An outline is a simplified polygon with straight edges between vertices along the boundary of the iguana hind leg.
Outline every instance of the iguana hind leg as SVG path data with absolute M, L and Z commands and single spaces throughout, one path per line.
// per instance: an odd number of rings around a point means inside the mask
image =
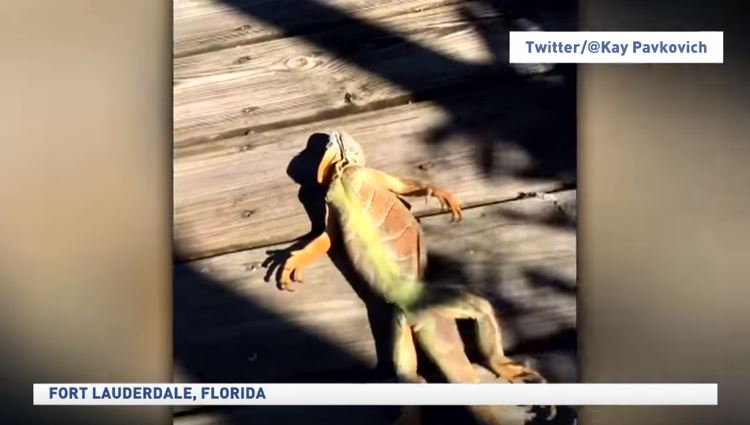
M 546 382 L 542 375 L 531 368 L 509 359 L 504 353 L 502 343 L 502 333 L 495 315 L 494 308 L 488 300 L 472 294 L 466 294 L 464 304 L 472 306 L 476 312 L 471 317 L 475 320 L 479 347 L 493 372 L 512 382 L 529 382 L 542 383 Z M 549 406 L 550 410 L 546 420 L 552 420 L 557 414 L 557 406 Z
M 512 382 L 546 382 L 544 378 L 536 371 L 507 357 L 504 353 L 502 341 L 502 331 L 496 318 L 494 308 L 488 300 L 473 294 L 465 294 L 460 301 L 448 307 L 457 318 L 474 319 L 476 326 L 477 341 L 481 353 L 486 360 L 491 370 L 499 376 Z
M 376 183 L 399 195 L 410 196 L 431 196 L 436 198 L 440 203 L 442 209 L 451 211 L 452 217 L 452 221 L 460 221 L 462 217 L 462 210 L 460 204 L 454 195 L 450 192 L 440 187 L 424 182 L 416 180 L 395 177 L 378 170 L 367 168 L 366 170 L 368 180 Z
M 397 375 L 400 381 L 406 383 L 425 383 L 426 381 L 423 377 L 418 374 L 417 353 L 413 334 L 405 315 L 401 312 L 397 312 L 394 317 L 393 324 L 393 360 Z
M 412 325 L 415 325 L 416 335 L 429 357 L 433 360 L 450 382 L 459 383 L 474 383 L 479 382 L 479 378 L 465 354 L 458 330 L 453 320 L 449 320 L 442 323 L 436 323 L 431 315 L 415 324 L 409 322 L 405 314 L 399 311 L 394 320 L 394 361 L 396 370 L 400 380 L 407 383 L 424 383 L 428 382 L 417 372 L 417 356 L 415 340 L 415 336 L 412 332 Z M 398 420 L 394 425 L 417 425 L 421 423 L 421 409 L 417 406 L 406 406 Z M 506 425 L 496 419 L 496 414 L 491 406 L 472 406 L 471 410 L 487 425 Z M 438 321 L 442 322 L 441 318 L 437 317 Z
M 413 325 L 420 345 L 445 376 L 450 383 L 483 383 L 481 378 L 465 353 L 463 343 L 455 319 L 438 310 L 431 310 L 431 312 L 417 319 Z M 504 406 L 475 405 L 467 407 L 482 425 L 522 425 L 536 416 L 525 407 L 517 406 Z
M 393 327 L 393 360 L 397 375 L 400 381 L 404 383 L 426 383 L 426 380 L 418 374 L 418 363 L 416 347 L 413 334 L 404 314 L 400 312 L 394 314 Z M 394 425 L 419 425 L 421 422 L 421 412 L 419 406 L 405 406 L 398 420 Z
M 461 337 L 455 319 L 431 308 L 429 313 L 424 313 L 411 323 L 420 345 L 428 356 L 439 368 L 449 382 L 454 383 L 479 383 L 480 379 L 466 355 Z

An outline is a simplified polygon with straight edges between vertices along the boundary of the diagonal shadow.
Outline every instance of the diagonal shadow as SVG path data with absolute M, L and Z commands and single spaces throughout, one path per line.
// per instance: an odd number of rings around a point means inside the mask
M 504 325 L 518 333 L 517 318 L 530 313 L 506 298 L 497 291 L 491 291 L 487 288 L 495 288 L 502 279 L 495 273 L 499 258 L 492 264 L 486 264 L 482 282 L 475 282 L 467 273 L 461 260 L 428 252 L 428 264 L 424 282 L 434 290 L 449 287 L 451 291 L 441 293 L 446 298 L 466 290 L 480 293 L 490 300 L 506 319 Z M 357 273 L 339 242 L 335 242 L 333 249 L 329 251 L 329 258 L 334 264 L 365 304 L 378 358 L 377 376 L 394 376 L 392 360 L 392 337 L 391 330 L 392 307 L 386 304 L 370 287 L 364 278 Z M 290 161 L 287 172 L 300 186 L 298 197 L 303 204 L 310 220 L 311 234 L 316 234 L 323 229 L 325 211 L 322 187 L 316 187 L 314 164 L 318 164 L 328 135 L 314 134 L 309 139 L 306 147 Z M 557 333 L 533 340 L 527 340 L 507 353 L 512 356 L 528 357 L 532 355 L 553 353 L 557 356 L 547 356 L 548 361 L 538 365 L 541 371 L 553 382 L 568 382 L 577 380 L 577 370 L 561 370 L 548 362 L 560 363 L 561 358 L 567 360 L 562 363 L 566 366 L 576 362 L 575 343 L 576 329 L 562 329 Z M 297 249 L 313 235 L 309 235 L 283 250 L 269 252 L 267 280 L 274 276 L 278 280 L 278 273 L 292 250 Z M 484 360 L 478 353 L 473 325 L 470 321 L 460 321 L 459 326 L 471 360 L 477 364 L 484 364 Z M 419 372 L 431 382 L 446 382 L 440 371 L 419 348 Z M 466 415 L 462 410 L 439 408 L 426 410 L 426 415 L 438 421 L 448 415 Z M 560 407 L 561 414 L 555 421 L 545 423 L 569 424 L 575 416 L 575 411 L 568 407 Z M 463 423 L 470 419 L 465 417 L 458 422 Z M 438 302 L 445 299 L 440 297 L 432 302 Z M 537 278 L 539 272 L 530 277 Z
M 321 335 L 317 335 L 258 304 L 227 289 L 227 285 L 187 264 L 175 265 L 173 299 L 174 310 L 173 331 L 175 360 L 194 382 L 317 382 L 374 382 L 393 381 L 393 371 L 388 367 L 372 368 L 344 351 Z M 392 424 L 400 412 L 399 407 L 357 407 L 266 406 L 262 407 L 222 407 L 201 409 L 200 413 L 216 414 L 232 425 L 257 423 L 296 424 L 304 416 L 306 424 L 350 423 L 379 425 Z M 456 407 L 434 407 L 425 410 L 425 424 L 440 424 L 449 419 L 451 423 L 473 423 L 471 418 L 463 409 Z M 458 261 L 431 255 L 432 266 L 428 274 L 428 280 L 465 278 Z M 439 372 L 422 353 L 420 357 L 421 372 L 433 380 Z M 558 419 L 552 424 L 563 424 L 574 413 L 562 408 Z M 316 362 L 315 368 L 326 372 L 307 373 L 311 362 Z M 182 417 L 196 412 L 177 414 Z M 542 350 L 549 347 L 536 346 Z
M 240 296 L 229 289 L 229 285 L 195 268 L 198 263 L 181 263 L 175 267 L 173 300 L 174 312 L 173 332 L 175 360 L 192 380 L 206 382 L 369 382 L 395 381 L 391 358 L 391 308 L 376 296 L 362 278 L 358 276 L 340 248 L 330 253 L 331 259 L 366 305 L 370 327 L 375 341 L 378 364 L 374 368 L 344 351 L 325 337 L 311 332 L 245 297 Z M 354 423 L 367 424 L 392 424 L 400 412 L 399 407 L 324 407 L 287 406 L 283 407 L 232 407 L 210 408 L 178 414 L 186 416 L 197 413 L 217 414 L 230 424 L 262 423 L 295 424 L 304 416 L 306 424 Z M 312 135 L 305 150 L 291 160 L 286 172 L 300 184 L 299 197 L 309 215 L 313 232 L 321 229 L 324 213 L 321 209 L 322 192 L 312 185 L 314 169 L 309 166 L 319 161 L 321 139 L 319 135 Z M 458 261 L 431 255 L 427 281 L 439 283 L 446 280 L 468 284 Z M 425 424 L 439 424 L 446 420 L 456 423 L 474 424 L 473 419 L 460 407 L 425 408 Z M 426 376 L 440 380 L 438 369 L 421 353 L 419 370 Z M 269 271 L 270 278 L 275 274 L 271 265 Z M 311 373 L 310 369 L 321 371 Z
M 342 382 L 352 383 L 388 380 L 390 375 L 374 370 L 361 360 L 344 351 L 322 335 L 317 335 L 258 304 L 227 289 L 226 285 L 212 277 L 193 268 L 193 264 L 179 264 L 175 266 L 173 297 L 173 340 L 175 361 L 193 382 L 219 382 L 232 383 L 271 382 L 319 383 Z M 352 407 L 338 408 L 308 407 L 264 407 L 207 408 L 200 411 L 218 414 L 233 424 L 258 423 L 293 424 L 303 416 L 309 424 L 344 423 L 353 416 L 368 419 L 358 422 L 364 424 L 389 424 L 398 416 L 398 407 Z M 309 373 L 311 363 L 315 363 L 315 370 L 327 372 Z
M 227 289 L 227 285 L 193 268 L 195 263 L 179 264 L 175 270 L 174 303 L 174 343 L 176 360 L 194 379 L 207 382 L 275 382 L 288 379 L 298 382 L 369 382 L 389 379 L 394 376 L 390 359 L 390 310 L 370 292 L 369 288 L 353 270 L 344 255 L 331 253 L 331 258 L 366 304 L 379 360 L 378 366 L 373 368 L 354 358 L 326 339 L 288 321 L 271 311 Z M 220 408 L 219 413 L 235 423 L 247 423 L 250 418 L 263 418 L 274 423 L 292 423 L 302 415 L 312 423 L 336 423 L 348 416 L 366 417 L 378 423 L 387 423 L 395 408 L 368 411 L 364 408 L 310 408 L 302 407 L 268 408 Z M 459 260 L 431 254 L 426 279 L 429 285 L 457 284 L 462 287 L 471 287 L 472 283 Z M 320 153 L 317 147 L 322 139 L 314 135 L 310 140 L 307 148 L 290 162 L 288 173 L 301 182 L 310 182 L 309 175 L 313 170 L 305 167 L 318 161 L 307 162 Z M 319 230 L 323 216 L 316 206 L 323 200 L 315 196 L 315 187 L 300 186 L 300 199 L 310 213 L 311 228 Z M 428 409 L 427 416 L 442 419 L 456 414 L 460 423 L 466 423 L 465 413 L 457 408 Z M 432 378 L 440 372 L 421 354 L 422 373 Z M 316 369 L 321 370 L 320 362 L 325 362 L 323 368 L 340 372 L 308 373 L 308 362 L 317 362 Z M 496 297 L 494 301 L 504 311 L 513 311 L 515 306 Z M 533 350 L 549 351 L 551 343 L 537 342 Z M 305 355 L 300 357 L 299 348 L 305 346 Z M 499 279 L 495 276 L 487 278 L 494 283 Z
M 503 171 L 497 157 L 511 145 L 522 147 L 532 159 L 532 165 L 516 174 L 523 177 L 558 178 L 564 181 L 576 181 L 576 90 L 575 65 L 558 65 L 553 78 L 522 78 L 509 66 L 507 53 L 508 33 L 499 31 L 498 27 L 512 29 L 514 19 L 530 16 L 541 21 L 542 27 L 560 30 L 575 30 L 576 3 L 570 0 L 559 2 L 532 0 L 497 1 L 489 0 L 475 2 L 500 13 L 500 18 L 479 14 L 464 4 L 458 6 L 465 22 L 474 27 L 492 53 L 494 60 L 483 64 L 469 63 L 454 59 L 400 35 L 359 18 L 347 12 L 315 0 L 284 0 L 271 2 L 252 0 L 222 0 L 227 4 L 253 18 L 281 29 L 286 34 L 303 36 L 307 42 L 386 80 L 408 92 L 412 100 L 429 100 L 440 106 L 452 117 L 445 125 L 428 131 L 424 142 L 436 148 L 459 136 L 460 140 L 474 145 L 476 165 L 489 177 Z M 466 110 L 466 99 L 451 94 L 468 95 L 469 99 L 495 95 L 492 109 L 499 108 L 504 112 L 486 122 L 473 111 Z M 280 12 L 286 5 L 297 8 L 313 21 L 326 22 L 336 30 L 301 33 L 300 28 L 321 30 L 314 25 L 303 26 L 299 18 L 291 19 L 288 11 Z M 424 75 L 461 75 L 458 83 L 451 86 L 425 87 Z M 373 51 L 389 50 L 396 59 L 381 62 L 371 61 Z M 357 96 L 347 91 L 346 96 Z
M 303 34 L 307 41 L 408 91 L 412 100 L 429 100 L 440 106 L 451 116 L 445 125 L 428 131 L 424 142 L 436 148 L 457 138 L 474 145 L 476 165 L 489 177 L 505 172 L 495 159 L 511 144 L 522 147 L 532 158 L 532 166 L 515 174 L 526 177 L 548 177 L 575 180 L 576 101 L 574 66 L 558 67 L 559 84 L 546 79 L 527 79 L 518 76 L 507 64 L 507 38 L 490 29 L 500 25 L 510 26 L 508 21 L 487 20 L 464 10 L 464 20 L 475 26 L 495 58 L 488 64 L 471 64 L 458 61 L 342 11 L 314 0 L 259 1 L 255 0 L 222 0 L 228 4 L 254 18 L 282 29 L 289 35 L 301 33 L 299 29 L 289 27 L 288 16 L 278 11 L 285 6 L 303 9 L 310 21 L 336 22 L 336 31 Z M 365 284 L 333 253 L 331 258 L 367 305 L 380 360 L 377 368 L 372 369 L 325 339 L 226 289 L 222 285 L 186 264 L 176 265 L 174 281 L 174 344 L 176 360 L 196 379 L 208 382 L 275 382 L 278 370 L 284 370 L 298 382 L 370 382 L 390 378 L 390 338 L 389 313 L 375 303 Z M 233 423 L 295 423 L 303 410 L 308 423 L 352 423 L 354 417 L 364 423 L 391 423 L 398 409 L 337 408 L 225 408 L 222 413 Z M 289 164 L 288 174 L 300 184 L 299 198 L 311 220 L 311 236 L 320 232 L 323 221 L 322 188 L 308 183 L 306 164 L 318 164 L 314 148 Z M 449 277 L 471 284 L 457 261 L 431 258 L 428 280 Z M 536 13 L 538 2 L 522 1 L 512 4 L 485 0 L 484 5 L 503 11 L 512 9 L 511 17 Z M 517 349 L 540 350 L 570 349 L 573 331 Z M 464 79 L 452 87 L 424 87 L 422 75 L 429 72 L 461 75 Z M 349 365 L 344 373 L 307 374 L 305 363 L 312 360 L 338 366 Z M 375 64 L 368 58 L 369 52 L 376 49 L 396 51 L 401 60 Z M 308 350 L 302 355 L 284 343 L 292 340 L 301 341 Z M 495 303 L 511 310 L 516 307 L 506 300 L 494 299 Z M 283 250 L 276 253 L 272 263 L 284 262 L 286 254 Z M 449 419 L 442 409 L 438 409 L 436 424 Z M 264 329 L 249 329 L 247 323 L 265 322 Z M 274 354 L 262 358 L 253 356 L 260 348 Z M 559 10 L 576 10 L 568 1 Z M 269 267 L 269 279 L 274 274 L 274 267 Z M 305 31 L 323 28 L 310 25 Z M 482 111 L 495 111 L 489 117 Z

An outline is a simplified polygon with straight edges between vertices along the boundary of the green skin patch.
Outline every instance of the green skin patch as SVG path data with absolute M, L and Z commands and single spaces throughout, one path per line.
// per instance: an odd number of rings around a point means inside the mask
M 423 298 L 425 291 L 425 285 L 416 279 L 404 274 L 397 263 L 393 259 L 393 255 L 388 245 L 382 241 L 379 231 L 371 216 L 367 211 L 356 192 L 361 183 L 360 179 L 366 178 L 364 173 L 358 173 L 354 170 L 342 170 L 338 177 L 333 179 L 329 187 L 327 198 L 328 202 L 335 208 L 344 234 L 358 241 L 358 244 L 347 244 L 348 249 L 357 250 L 349 253 L 352 258 L 356 258 L 362 267 L 371 267 L 374 273 L 373 280 L 370 284 L 387 300 L 405 311 L 412 311 Z

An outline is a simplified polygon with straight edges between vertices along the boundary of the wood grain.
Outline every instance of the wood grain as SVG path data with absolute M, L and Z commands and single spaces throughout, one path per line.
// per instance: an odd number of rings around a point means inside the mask
M 175 270 L 174 330 L 176 362 L 190 379 L 211 382 L 273 382 L 289 380 L 357 381 L 357 372 L 372 371 L 378 363 L 378 347 L 382 356 L 388 353 L 389 310 L 376 299 L 351 272 L 338 247 L 330 259 L 324 258 L 305 270 L 305 281 L 293 293 L 277 290 L 273 283 L 264 280 L 268 270 L 262 266 L 268 256 L 265 249 L 249 250 L 178 265 Z M 503 324 L 505 349 L 522 353 L 539 352 L 537 357 L 553 380 L 573 380 L 570 362 L 560 362 L 555 341 L 538 346 L 538 342 L 575 329 L 576 282 L 575 229 L 569 222 L 559 221 L 561 212 L 551 201 L 532 198 L 466 210 L 464 222 L 449 225 L 447 214 L 422 218 L 430 260 L 428 281 L 446 280 L 473 288 L 492 299 Z M 555 365 L 565 365 L 564 370 L 556 370 Z
M 174 61 L 174 133 L 176 146 L 238 135 L 249 130 L 284 126 L 406 101 L 411 96 L 445 87 L 507 68 L 504 55 L 507 48 L 507 33 L 497 12 L 487 8 L 477 8 L 470 19 L 464 14 L 465 4 L 459 8 L 453 5 L 382 18 L 376 25 L 360 22 L 317 33 L 268 41 L 179 58 Z
M 346 19 L 373 20 L 406 12 L 431 8 L 436 6 L 456 2 L 451 0 L 382 0 L 375 2 L 368 0 L 319 0 L 312 2 L 293 0 L 234 0 L 230 1 L 210 0 L 174 0 L 173 5 L 173 55 L 178 57 L 281 37 L 291 33 L 300 33 L 337 25 Z M 283 29 L 261 18 L 272 13 L 275 19 L 284 23 Z M 321 9 L 331 11 L 328 13 L 320 13 Z
M 174 229 L 175 245 L 181 257 L 189 259 L 293 240 L 309 232 L 312 227 L 308 212 L 299 198 L 300 185 L 289 174 L 289 166 L 299 174 L 295 178 L 303 185 L 302 196 L 313 214 L 322 212 L 322 192 L 309 184 L 314 182 L 314 168 L 319 157 L 307 154 L 326 142 L 325 138 L 310 138 L 314 133 L 335 128 L 346 130 L 361 143 L 366 153 L 369 165 L 398 176 L 424 179 L 452 190 L 465 205 L 475 205 L 514 198 L 522 191 L 549 190 L 560 183 L 554 178 L 516 177 L 535 167 L 536 160 L 511 135 L 504 137 L 503 132 L 511 110 L 519 105 L 508 105 L 502 96 L 481 96 L 490 92 L 460 94 L 456 99 L 448 100 L 460 114 L 449 114 L 433 102 L 417 103 L 284 129 L 258 132 L 231 139 L 184 147 L 175 151 L 174 176 Z M 413 211 L 419 215 L 437 212 L 438 204 L 435 200 L 413 199 Z M 488 175 L 480 165 L 488 160 L 492 156 L 494 170 Z M 454 131 L 443 131 L 457 125 Z

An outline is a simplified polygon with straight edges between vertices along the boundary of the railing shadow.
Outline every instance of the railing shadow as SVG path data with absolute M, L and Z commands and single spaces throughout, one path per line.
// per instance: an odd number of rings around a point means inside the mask
M 316 186 L 314 164 L 318 164 L 323 152 L 321 148 L 328 140 L 327 135 L 315 134 L 310 137 L 305 148 L 290 161 L 287 172 L 300 186 L 298 197 L 308 213 L 312 233 L 285 249 L 269 252 L 266 280 L 278 279 L 280 270 L 292 250 L 297 249 L 313 236 L 323 230 L 325 210 L 322 188 Z M 425 282 L 432 288 L 452 287 L 456 291 L 467 290 L 480 293 L 490 299 L 499 311 L 503 312 L 505 327 L 518 333 L 516 318 L 526 313 L 524 306 L 520 306 L 489 288 L 496 288 L 502 279 L 493 272 L 502 258 L 496 258 L 494 264 L 488 265 L 483 281 L 475 281 L 467 274 L 461 261 L 447 256 L 429 253 Z M 339 243 L 335 242 L 329 254 L 330 259 L 366 305 L 372 335 L 375 342 L 378 364 L 375 375 L 393 377 L 391 324 L 392 308 L 381 300 L 370 288 L 368 284 L 355 270 Z M 543 362 L 536 366 L 553 382 L 577 381 L 575 328 L 568 328 L 543 338 L 525 341 L 507 354 L 530 358 L 538 354 L 554 353 L 557 357 L 548 357 L 549 363 Z M 476 364 L 483 364 L 483 359 L 478 355 L 472 326 L 460 326 L 470 357 Z M 420 350 L 420 373 L 430 377 L 430 382 L 446 382 L 440 372 Z M 545 286 L 548 282 L 541 271 L 528 270 L 529 278 L 535 281 L 533 286 Z M 570 423 L 570 418 L 575 417 L 575 412 L 568 408 L 562 408 L 562 414 L 554 423 Z M 450 409 L 430 409 L 431 414 L 442 418 L 450 414 L 462 415 Z M 574 296 L 574 284 L 560 284 L 573 289 L 565 292 L 561 296 Z M 565 356 L 565 370 L 555 367 Z
M 532 166 L 515 174 L 521 177 L 541 177 L 575 181 L 576 159 L 576 84 L 574 66 L 558 66 L 554 72 L 556 78 L 524 78 L 507 65 L 507 39 L 488 29 L 490 25 L 510 27 L 512 22 L 485 22 L 464 9 L 464 16 L 476 29 L 494 55 L 493 61 L 485 64 L 465 63 L 413 42 L 404 37 L 314 0 L 287 1 L 289 7 L 302 7 L 310 18 L 336 23 L 337 31 L 318 34 L 301 34 L 311 43 L 408 91 L 414 100 L 428 100 L 440 106 L 451 117 L 445 125 L 427 130 L 424 142 L 436 148 L 457 136 L 474 146 L 477 167 L 488 177 L 507 172 L 493 159 L 510 144 L 521 147 L 532 159 Z M 246 298 L 233 293 L 211 277 L 192 268 L 189 263 L 176 266 L 174 281 L 174 356 L 183 368 L 197 380 L 208 382 L 273 382 L 275 369 L 286 368 L 296 382 L 371 382 L 392 377 L 390 358 L 390 314 L 387 306 L 377 300 L 343 257 L 332 252 L 331 259 L 366 304 L 379 360 L 378 366 L 374 369 L 345 352 L 321 335 L 316 335 Z M 286 407 L 222 409 L 222 413 L 233 423 L 297 423 L 303 410 L 308 423 L 391 423 L 399 409 Z M 311 236 L 323 229 L 323 190 L 309 176 L 317 155 L 322 155 L 321 135 L 311 137 L 306 151 L 292 161 L 287 172 L 300 186 L 299 197 L 311 221 Z M 553 352 L 575 359 L 575 329 L 563 329 L 557 334 L 541 340 L 522 344 L 509 354 Z M 285 29 L 288 23 L 278 11 L 279 3 L 248 0 L 222 0 L 227 4 L 255 18 L 293 34 L 300 33 L 298 28 Z M 431 256 L 427 282 L 448 278 L 468 285 L 476 285 L 463 270 L 459 260 Z M 551 29 L 565 29 L 546 22 L 538 2 L 527 1 L 505 2 L 486 1 L 481 3 L 501 11 L 510 10 L 509 18 L 528 17 Z M 426 88 L 421 84 L 421 74 L 430 70 L 465 76 L 462 81 L 450 87 Z M 398 49 L 405 60 L 398 63 L 372 64 L 362 47 Z M 333 365 L 351 365 L 345 373 L 305 374 L 305 362 L 324 361 Z M 303 342 L 310 353 L 285 351 L 284 336 Z M 492 302 L 504 312 L 523 311 L 509 300 L 495 297 Z M 570 283 L 553 282 L 531 270 L 529 276 L 540 285 L 576 286 Z M 500 110 L 501 119 L 487 119 L 477 112 L 483 105 Z M 556 423 L 571 423 L 575 413 L 570 409 L 562 409 Z M 273 356 L 253 358 L 258 345 L 272 348 Z M 283 263 L 288 249 L 273 253 L 270 265 Z M 436 424 L 449 419 L 445 409 L 435 409 Z M 270 324 L 263 330 L 244 328 L 247 324 L 260 321 Z M 576 12 L 569 1 L 560 3 L 553 10 Z M 279 267 L 269 266 L 267 278 L 274 279 Z M 514 324 L 511 313 L 505 323 L 512 328 Z M 396 67 L 409 67 L 409 74 Z M 573 291 L 562 295 L 575 296 Z
M 174 279 L 174 358 L 191 378 L 205 382 L 276 382 L 291 379 L 295 382 L 367 382 L 393 380 L 394 374 L 391 358 L 391 308 L 375 295 L 364 280 L 355 271 L 339 245 L 331 251 L 330 258 L 366 305 L 378 361 L 374 368 L 348 354 L 327 339 L 289 321 L 270 310 L 236 293 L 210 275 L 194 269 L 194 263 L 183 263 L 176 266 Z M 267 408 L 220 408 L 220 413 L 234 423 L 246 423 L 250 417 L 266 419 L 274 423 L 291 423 L 302 414 L 312 423 L 336 423 L 350 416 L 365 417 L 373 423 L 388 423 L 397 416 L 398 408 L 319 408 L 301 407 Z M 428 267 L 425 279 L 428 285 L 441 287 L 448 285 L 484 293 L 504 315 L 504 326 L 512 330 L 516 325 L 514 318 L 524 313 L 524 308 L 486 288 L 498 286 L 499 278 L 489 266 L 482 281 L 474 281 L 465 270 L 461 260 L 431 253 L 428 258 Z M 325 213 L 322 188 L 315 188 L 313 167 L 319 160 L 327 138 L 314 134 L 308 141 L 307 147 L 290 161 L 287 173 L 300 184 L 299 198 L 308 213 L 313 234 L 322 230 Z M 568 329 L 539 340 L 526 341 L 507 354 L 521 357 L 552 352 L 562 356 L 575 359 L 575 329 Z M 303 244 L 303 240 L 286 249 L 271 252 L 266 279 L 274 281 L 289 252 Z M 455 416 L 461 424 L 469 421 L 465 412 L 456 408 L 429 408 L 425 417 L 437 420 Z M 435 382 L 445 381 L 426 356 L 420 353 L 420 372 Z M 481 364 L 482 360 L 477 354 L 471 327 L 461 326 L 471 360 Z M 562 378 L 551 365 L 542 363 L 537 365 L 553 382 Z M 322 361 L 328 366 L 316 365 L 316 370 L 328 370 L 332 372 L 309 373 L 307 363 Z M 541 285 L 549 283 L 540 272 L 529 270 L 529 275 Z M 574 412 L 563 408 L 559 417 L 554 423 L 568 423 L 561 420 L 575 416 Z M 304 354 L 294 349 L 305 346 Z M 570 290 L 562 296 L 575 296 Z M 567 288 L 575 284 L 564 283 Z
M 175 268 L 174 299 L 174 359 L 193 381 L 234 383 L 271 382 L 374 382 L 393 381 L 393 373 L 390 361 L 390 336 L 375 335 L 376 343 L 387 360 L 373 368 L 342 350 L 324 336 L 313 333 L 258 304 L 227 289 L 225 284 L 183 262 Z M 253 423 L 295 424 L 304 416 L 306 424 L 352 423 L 380 425 L 393 424 L 400 411 L 399 407 L 325 407 L 289 406 L 285 407 L 234 407 L 201 409 L 203 413 L 219 414 L 228 423 L 239 425 Z M 474 423 L 462 408 L 437 407 L 425 409 L 425 424 L 439 424 L 450 418 L 451 423 Z M 433 266 L 427 277 L 429 281 L 464 277 L 458 261 L 433 255 L 430 259 Z M 435 382 L 441 382 L 439 373 L 424 355 L 420 355 L 421 372 Z M 375 322 L 388 323 L 390 315 L 372 310 L 372 304 L 368 302 L 368 308 Z M 534 349 L 544 351 L 557 344 L 554 340 L 547 343 L 538 342 Z M 559 419 L 552 423 L 563 424 L 562 418 L 571 417 L 572 413 L 562 408 Z M 318 363 L 315 368 L 324 372 L 306 373 L 308 363 Z M 305 347 L 304 353 L 299 351 L 299 347 Z M 321 367 L 321 360 L 329 367 Z M 347 279 L 353 279 L 346 272 Z
M 269 2 L 253 0 L 222 0 L 227 4 L 253 18 L 281 29 L 286 33 L 304 37 L 305 41 L 334 55 L 407 91 L 413 100 L 428 100 L 438 105 L 452 118 L 440 128 L 427 129 L 426 144 L 437 147 L 451 139 L 451 135 L 462 135 L 461 141 L 474 144 L 476 164 L 488 177 L 504 171 L 495 159 L 509 144 L 523 148 L 532 159 L 532 166 L 518 173 L 520 177 L 555 178 L 570 182 L 576 179 L 576 77 L 575 66 L 559 64 L 548 78 L 520 76 L 508 63 L 508 34 L 497 28 L 513 29 L 514 19 L 531 17 L 546 29 L 576 30 L 576 3 L 570 0 L 562 2 L 534 0 L 494 1 L 488 0 L 471 3 L 499 11 L 499 18 L 482 18 L 465 4 L 458 6 L 466 22 L 473 26 L 493 55 L 489 63 L 470 63 L 455 59 L 412 41 L 408 38 L 361 19 L 345 11 L 314 0 L 296 0 L 288 5 L 314 19 L 335 27 L 335 31 L 300 32 L 299 18 L 290 24 L 289 14 L 279 12 L 287 1 Z M 495 97 L 491 109 L 501 109 L 501 119 L 493 118 L 485 123 L 475 110 L 467 109 L 466 99 L 454 94 L 473 93 L 469 98 L 480 99 L 484 96 Z M 461 75 L 459 83 L 448 86 L 424 87 L 424 74 Z M 371 52 L 379 49 L 397 50 L 399 60 L 380 63 L 370 60 Z M 310 25 L 308 29 L 323 29 Z
M 191 381 L 218 383 L 289 382 L 278 372 L 283 371 L 293 377 L 295 383 L 327 383 L 342 382 L 351 383 L 381 381 L 390 377 L 387 373 L 377 371 L 345 351 L 322 335 L 313 333 L 248 298 L 235 293 L 211 276 L 193 268 L 191 264 L 184 263 L 175 266 L 173 298 L 174 311 L 173 328 L 174 360 Z M 296 424 L 303 416 L 308 424 L 346 423 L 353 417 L 368 419 L 358 423 L 377 425 L 388 424 L 395 420 L 400 410 L 396 407 L 262 407 L 203 408 L 201 412 L 218 414 L 231 424 L 265 423 L 282 424 Z M 307 372 L 313 362 L 318 373 Z

